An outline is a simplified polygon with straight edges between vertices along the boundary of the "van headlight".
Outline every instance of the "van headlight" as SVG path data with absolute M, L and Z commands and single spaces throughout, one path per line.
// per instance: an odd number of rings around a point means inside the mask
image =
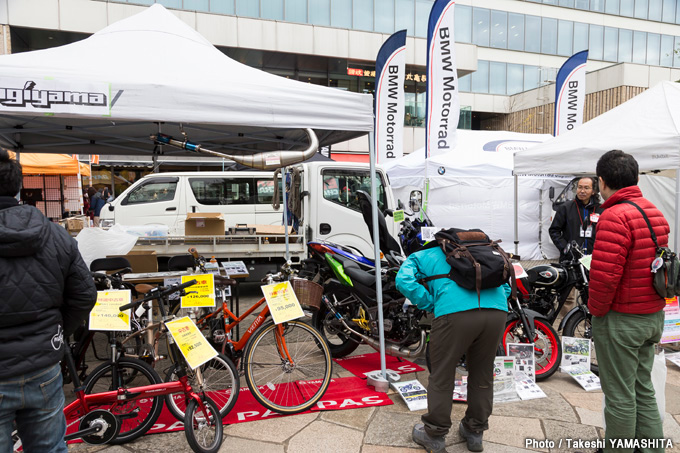
M 108 219 L 106 220 L 100 220 L 100 227 L 106 229 L 107 229 L 111 228 L 114 224 L 114 220 Z

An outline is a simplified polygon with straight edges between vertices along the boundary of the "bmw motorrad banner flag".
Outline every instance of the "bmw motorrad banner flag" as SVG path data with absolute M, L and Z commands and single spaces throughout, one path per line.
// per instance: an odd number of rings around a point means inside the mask
M 430 12 L 427 37 L 427 85 L 426 108 L 427 112 L 426 125 L 426 157 L 430 157 L 448 152 L 456 147 L 456 134 L 460 111 L 454 40 L 454 10 L 455 0 L 436 0 Z
M 554 135 L 557 136 L 574 128 L 582 124 L 586 90 L 586 64 L 588 53 L 588 49 L 575 54 L 564 63 L 557 74 L 556 85 L 555 108 L 555 120 Z
M 375 137 L 376 163 L 383 164 L 403 156 L 403 138 L 405 107 L 404 85 L 405 75 L 405 54 L 406 30 L 401 30 L 390 36 L 381 47 L 376 58 L 376 80 L 375 111 Z

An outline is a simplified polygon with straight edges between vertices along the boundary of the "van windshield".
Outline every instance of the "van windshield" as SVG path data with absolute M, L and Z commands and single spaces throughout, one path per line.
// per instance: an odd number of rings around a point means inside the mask
M 370 197 L 371 193 L 371 182 L 369 170 L 350 170 L 326 169 L 322 171 L 323 181 L 323 195 L 325 199 L 359 212 L 361 211 L 357 194 L 359 190 L 366 192 Z M 377 189 L 379 209 L 384 210 L 386 205 L 384 185 L 380 174 L 378 174 Z

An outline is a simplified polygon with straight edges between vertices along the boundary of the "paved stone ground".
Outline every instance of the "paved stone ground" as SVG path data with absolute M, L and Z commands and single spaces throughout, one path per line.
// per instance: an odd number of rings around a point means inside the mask
M 366 453 L 403 453 L 424 451 L 411 440 L 411 429 L 425 411 L 410 412 L 398 395 L 391 393 L 392 406 L 315 413 L 225 426 L 225 437 L 220 452 L 295 453 L 311 452 Z M 491 428 L 485 434 L 485 453 L 534 451 L 555 452 L 592 452 L 595 448 L 568 448 L 567 439 L 591 440 L 603 438 L 602 421 L 602 392 L 586 392 L 568 376 L 558 372 L 547 380 L 538 384 L 549 398 L 519 402 L 496 404 L 489 422 Z M 69 453 L 92 453 L 96 452 L 117 453 L 145 452 L 171 453 L 190 452 L 183 432 L 144 436 L 136 441 L 122 446 L 103 446 L 97 447 L 82 445 L 70 446 Z M 667 361 L 666 410 L 664 424 L 665 435 L 673 441 L 674 447 L 668 452 L 680 452 L 680 369 Z M 451 453 L 468 451 L 462 440 L 454 429 L 447 438 L 447 450 Z M 245 286 L 242 291 L 242 305 L 260 298 L 259 288 Z M 452 414 L 455 427 L 465 412 L 465 404 L 454 403 Z M 426 385 L 429 374 L 425 371 L 402 376 L 404 380 L 415 379 Z M 342 377 L 352 375 L 336 364 L 333 376 Z M 526 448 L 527 439 L 547 442 Z M 371 352 L 370 348 L 363 346 L 356 350 L 357 354 Z

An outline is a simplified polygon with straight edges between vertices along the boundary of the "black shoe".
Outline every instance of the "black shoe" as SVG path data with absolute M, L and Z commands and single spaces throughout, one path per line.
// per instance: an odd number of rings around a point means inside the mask
M 466 428 L 462 422 L 460 422 L 459 427 L 459 433 L 467 442 L 467 447 L 469 451 L 474 452 L 482 452 L 484 448 L 483 447 L 483 432 L 475 433 L 470 431 Z
M 445 447 L 445 439 L 443 436 L 439 437 L 431 437 L 424 429 L 424 424 L 420 423 L 415 425 L 412 432 L 412 438 L 414 442 L 422 446 L 430 453 L 446 453 L 447 451 Z

